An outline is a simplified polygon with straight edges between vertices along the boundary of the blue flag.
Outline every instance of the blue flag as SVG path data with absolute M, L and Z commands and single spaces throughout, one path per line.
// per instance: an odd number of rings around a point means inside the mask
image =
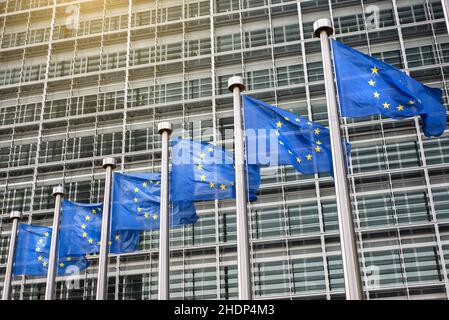
M 13 273 L 15 275 L 47 276 L 49 259 L 52 228 L 41 226 L 36 226 L 25 224 L 19 224 L 14 262 Z M 88 262 L 84 256 L 61 255 L 61 245 L 60 252 L 57 264 L 57 275 L 68 275 L 78 272 L 87 268 Z
M 422 120 L 422 128 L 425 135 L 429 137 L 442 135 L 446 127 L 446 110 L 442 103 L 442 90 L 428 87 L 410 77 L 400 70 L 383 62 L 351 48 L 337 41 L 332 40 L 336 76 L 339 93 L 342 117 L 361 117 L 378 114 L 395 119 L 400 119 L 420 115 Z
M 186 139 L 181 139 L 172 142 L 172 196 L 175 201 L 193 201 L 235 198 L 235 174 L 234 159 L 233 155 L 222 149 L 205 142 L 197 142 Z M 247 168 L 249 199 L 251 201 L 256 199 L 256 193 L 260 184 L 260 179 L 259 166 L 250 164 Z
M 247 152 L 247 162 L 270 166 L 283 165 L 292 165 L 298 171 L 305 174 L 323 173 L 327 172 L 332 174 L 332 158 L 329 129 L 324 127 L 317 123 L 277 107 L 265 103 L 245 95 L 243 97 Z M 346 151 L 348 155 L 350 149 L 350 145 L 346 143 Z
M 160 217 L 160 173 L 136 173 L 132 174 L 114 173 L 114 182 L 112 212 L 112 230 L 154 230 L 159 229 Z M 195 223 L 198 219 L 193 202 L 175 202 L 170 204 L 170 224 L 172 227 Z
M 71 255 L 79 255 L 95 253 L 99 253 L 101 234 L 102 217 L 103 203 L 94 204 L 76 203 L 64 199 L 62 206 L 62 215 L 59 239 L 61 248 L 65 250 L 64 254 Z M 140 231 L 118 230 L 112 232 L 109 243 L 110 247 L 109 251 L 112 253 L 125 253 L 137 251 L 139 247 L 139 243 Z

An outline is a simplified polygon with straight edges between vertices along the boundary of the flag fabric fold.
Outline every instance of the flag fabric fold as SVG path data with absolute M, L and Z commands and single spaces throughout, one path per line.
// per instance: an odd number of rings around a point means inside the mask
M 398 120 L 419 115 L 421 116 L 422 121 L 421 125 L 424 133 L 427 137 L 440 136 L 446 128 L 446 109 L 442 103 L 442 90 L 429 87 L 417 81 L 398 69 L 386 63 L 349 47 L 335 40 L 332 40 L 333 55 L 342 116 L 355 118 L 379 114 Z
M 114 182 L 112 206 L 112 230 L 159 230 L 160 220 L 160 173 L 131 173 L 125 174 L 116 172 L 114 175 Z M 195 208 L 193 202 L 183 202 L 175 201 L 170 203 L 170 226 L 174 227 L 194 223 L 198 220 Z
M 16 275 L 43 276 L 47 276 L 50 251 L 50 247 L 52 232 L 52 228 L 43 226 L 37 226 L 26 224 L 19 224 L 13 269 L 13 274 Z M 65 248 L 59 244 L 59 257 L 57 263 L 57 275 L 68 275 L 77 273 L 87 268 L 88 262 L 86 258 L 82 255 L 64 255 Z
M 332 173 L 332 155 L 329 129 L 307 119 L 282 109 L 263 102 L 249 96 L 245 95 L 243 97 L 247 160 L 251 164 L 257 164 L 269 166 L 286 165 L 292 165 L 297 171 L 305 174 L 324 173 Z M 347 159 L 349 158 L 350 144 L 345 143 Z
M 185 201 L 218 200 L 235 198 L 235 173 L 234 158 L 232 154 L 211 144 L 204 142 L 199 142 L 187 139 L 180 139 L 172 141 L 172 171 L 171 175 L 172 179 L 172 196 L 175 201 Z M 256 165 L 250 165 L 246 167 L 247 171 L 247 180 L 249 199 L 251 201 L 256 199 L 256 193 L 260 184 L 260 178 L 259 167 Z
M 62 206 L 62 213 L 59 240 L 62 248 L 65 248 L 65 254 L 89 254 L 98 253 L 100 249 L 101 230 L 103 207 L 103 203 L 92 204 L 82 203 L 75 203 L 64 199 Z M 114 253 L 127 253 L 137 251 L 139 247 L 139 242 L 140 232 L 128 230 L 112 230 L 109 245 L 110 247 L 109 252 Z

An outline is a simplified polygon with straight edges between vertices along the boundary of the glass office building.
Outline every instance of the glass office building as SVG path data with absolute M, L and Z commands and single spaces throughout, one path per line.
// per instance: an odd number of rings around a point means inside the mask
M 1 0 L 0 9 L 0 289 L 3 284 L 11 228 L 10 211 L 23 211 L 21 222 L 51 226 L 54 200 L 51 194 L 53 186 L 63 183 L 68 199 L 79 202 L 102 202 L 105 173 L 100 164 L 105 156 L 114 157 L 118 163 L 117 169 L 125 172 L 156 171 L 160 169 L 160 139 L 156 126 L 161 120 L 170 121 L 180 135 L 233 148 L 232 96 L 227 88 L 227 79 L 234 74 L 244 76 L 248 94 L 327 125 L 327 115 L 319 40 L 312 38 L 312 23 L 319 18 L 332 18 L 337 39 L 406 71 L 425 84 L 443 89 L 446 102 L 449 84 L 449 37 L 440 0 L 151 0 Z M 417 118 L 398 121 L 377 116 L 358 119 L 341 119 L 343 133 L 352 146 L 349 174 L 364 291 L 368 299 L 449 299 L 449 134 L 430 139 L 423 136 Z M 334 184 L 330 175 L 302 175 L 289 166 L 262 169 L 262 183 L 257 201 L 250 203 L 249 217 L 253 294 L 255 299 L 344 299 L 344 291 Z M 199 223 L 172 230 L 170 235 L 171 253 L 170 293 L 172 299 L 237 299 L 236 221 L 234 200 L 198 202 Z M 111 256 L 109 267 L 109 299 L 157 299 L 158 255 L 158 231 L 142 233 L 139 252 Z M 90 267 L 68 284 L 65 278 L 58 278 L 57 299 L 95 299 L 98 258 L 92 254 Z M 13 299 L 44 299 L 45 278 L 19 276 L 13 279 Z

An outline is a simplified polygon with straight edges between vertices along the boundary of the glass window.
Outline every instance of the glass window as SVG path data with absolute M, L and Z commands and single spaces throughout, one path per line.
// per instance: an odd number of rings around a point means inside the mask
M 436 247 L 424 247 L 420 248 L 403 249 L 404 260 L 408 283 L 412 284 L 414 283 L 437 282 L 442 281 L 442 276 L 440 270 L 440 266 Z

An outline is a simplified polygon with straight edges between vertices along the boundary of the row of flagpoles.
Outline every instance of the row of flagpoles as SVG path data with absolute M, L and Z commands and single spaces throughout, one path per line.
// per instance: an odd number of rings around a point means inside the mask
M 347 299 L 362 299 L 362 289 L 358 264 L 356 242 L 352 220 L 352 214 L 340 128 L 332 69 L 331 56 L 328 37 L 333 31 L 331 23 L 328 19 L 322 19 L 315 22 L 314 27 L 314 36 L 321 38 L 322 53 L 325 75 L 326 95 L 328 108 L 335 179 L 343 261 L 344 276 Z M 238 294 L 240 300 L 252 300 L 250 256 L 248 228 L 244 138 L 242 121 L 241 92 L 245 89 L 242 77 L 236 76 L 228 79 L 228 88 L 233 94 L 235 145 L 235 179 L 236 201 L 237 237 Z M 160 300 L 169 299 L 169 137 L 173 129 L 169 122 L 161 122 L 158 126 L 158 132 L 162 138 L 161 173 L 160 230 L 159 255 L 158 296 Z M 112 175 L 116 165 L 114 158 L 104 158 L 102 167 L 106 170 L 105 177 L 104 204 L 102 220 L 96 299 L 103 300 L 107 298 L 108 271 L 108 240 L 110 240 Z M 52 232 L 45 300 L 54 300 L 56 274 L 58 232 Z M 14 212 L 10 215 L 13 220 L 12 234 L 2 299 L 10 299 L 12 270 L 18 222 L 21 213 Z M 53 230 L 60 230 L 60 221 L 61 203 L 63 195 L 63 188 L 59 186 L 54 188 L 53 193 L 55 200 Z
M 278 137 L 277 143 L 283 147 L 278 154 L 281 164 L 293 164 L 299 172 L 308 173 L 331 172 L 334 176 L 346 300 L 362 300 L 363 296 L 355 232 L 353 223 L 345 154 L 349 149 L 343 145 L 340 124 L 340 116 L 337 106 L 337 92 L 335 88 L 329 37 L 334 33 L 330 19 L 320 19 L 314 23 L 314 37 L 320 37 L 329 124 L 329 130 L 282 109 L 271 106 L 247 96 L 244 97 L 245 129 L 272 128 Z M 357 117 L 378 114 L 400 119 L 420 115 L 422 119 L 422 127 L 426 136 L 440 136 L 446 128 L 446 110 L 441 102 L 441 90 L 428 87 L 405 75 L 399 70 L 333 40 L 334 61 L 342 116 Z M 251 171 L 245 161 L 245 149 L 242 119 L 241 93 L 245 89 L 242 77 L 236 76 L 228 79 L 228 88 L 233 94 L 235 149 L 235 167 L 231 171 L 235 176 L 235 185 L 237 236 L 238 296 L 242 300 L 252 300 L 250 253 L 247 210 L 248 190 L 251 198 Z M 160 187 L 160 222 L 158 296 L 160 300 L 169 299 L 169 193 L 179 185 L 169 186 L 169 140 L 172 129 L 170 122 L 160 122 L 157 129 L 162 139 Z M 112 177 L 116 161 L 112 158 L 104 158 L 103 165 L 106 172 L 99 255 L 99 261 L 96 300 L 107 299 L 109 241 L 111 230 L 111 207 Z M 54 299 L 59 228 L 63 187 L 55 187 L 52 194 L 56 197 L 49 258 L 45 299 Z M 20 213 L 14 212 L 10 215 L 13 221 L 12 232 L 2 299 L 9 299 L 11 294 L 11 281 Z M 256 110 L 262 113 L 248 115 Z M 200 180 L 205 182 L 206 176 L 202 175 Z M 215 184 L 210 180 L 210 189 Z M 200 161 L 198 171 L 203 167 Z M 297 140 L 296 134 L 303 136 Z M 227 187 L 222 183 L 223 191 Z M 324 167 L 319 169 L 320 162 Z M 201 153 L 200 158 L 206 155 Z

